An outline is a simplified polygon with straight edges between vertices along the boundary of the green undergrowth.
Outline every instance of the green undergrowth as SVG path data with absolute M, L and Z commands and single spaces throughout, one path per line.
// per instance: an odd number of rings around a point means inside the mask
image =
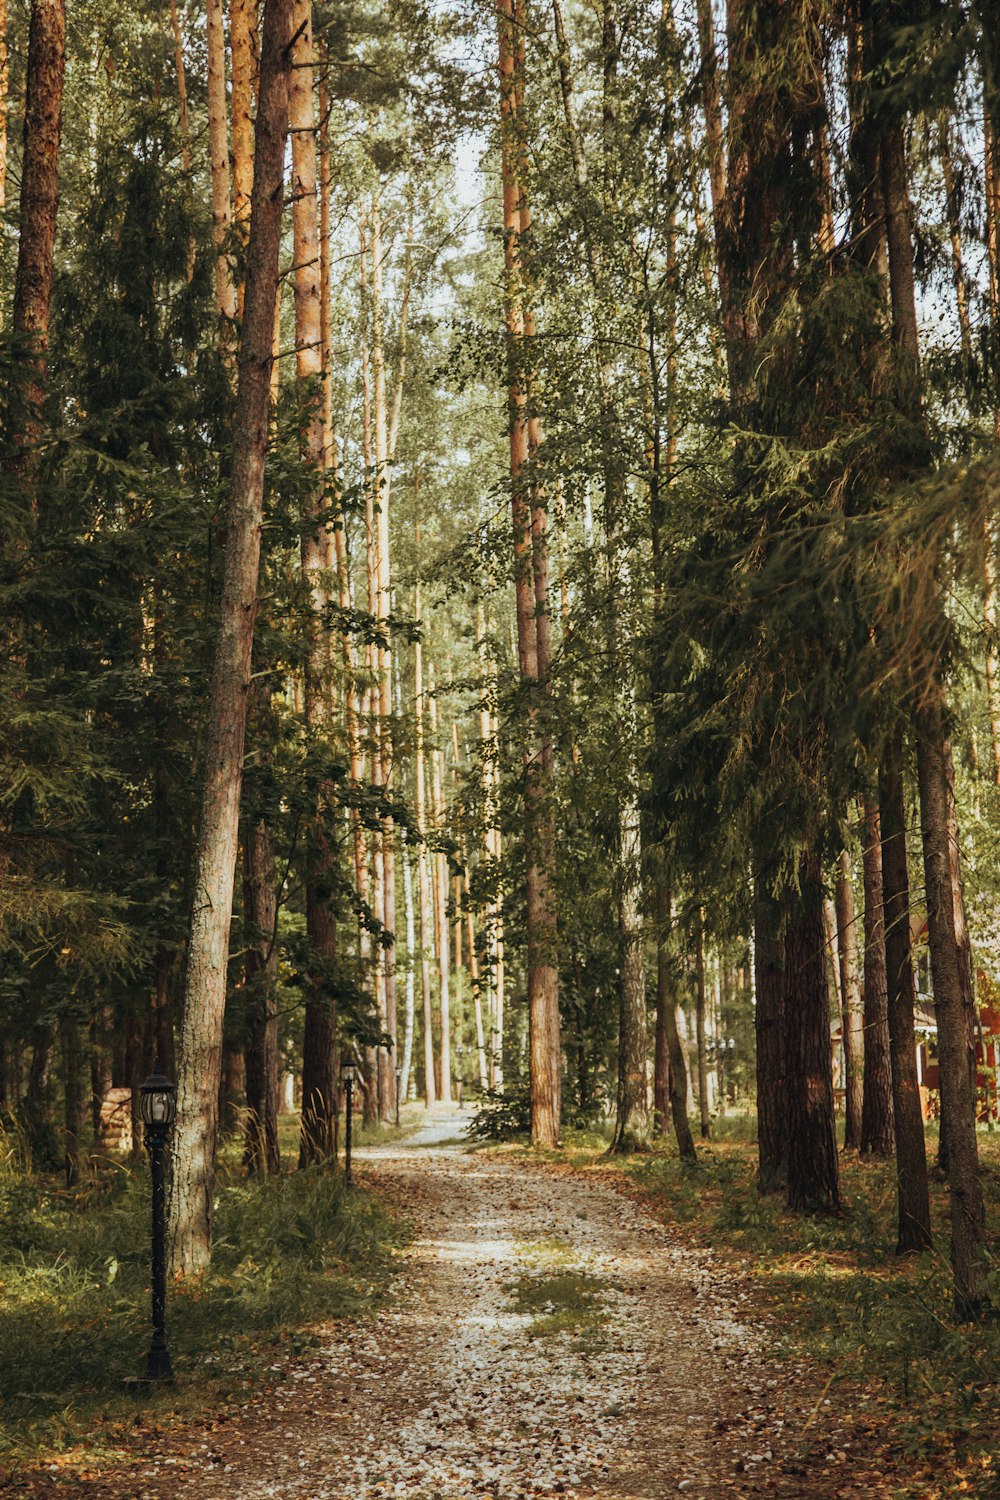
M 534 1154 L 594 1174 L 623 1174 L 654 1212 L 692 1243 L 714 1247 L 752 1275 L 777 1357 L 813 1363 L 820 1393 L 827 1379 L 865 1430 L 884 1432 L 888 1419 L 907 1478 L 887 1493 L 930 1500 L 972 1494 L 979 1500 L 1000 1500 L 1000 1447 L 996 1438 L 1000 1391 L 1000 1318 L 973 1326 L 955 1324 L 948 1265 L 949 1213 L 945 1184 L 932 1172 L 933 1249 L 922 1257 L 901 1259 L 895 1256 L 896 1209 L 894 1164 L 841 1155 L 844 1212 L 838 1216 L 801 1216 L 788 1213 L 781 1197 L 758 1195 L 755 1184 L 755 1145 L 745 1119 L 718 1122 L 712 1143 L 698 1143 L 698 1164 L 682 1164 L 671 1146 L 611 1159 L 601 1135 L 567 1136 L 560 1151 Z M 987 1274 L 994 1305 L 1000 1310 L 1000 1133 L 983 1132 L 979 1137 L 991 1248 Z M 510 1156 L 528 1153 L 524 1141 L 497 1149 Z M 928 1157 L 933 1160 L 937 1142 L 928 1134 Z
M 364 1189 L 345 1190 L 341 1176 L 318 1170 L 291 1172 L 269 1182 L 247 1181 L 233 1160 L 223 1162 L 217 1183 L 213 1261 L 206 1277 L 169 1286 L 168 1336 L 176 1377 L 173 1389 L 130 1391 L 127 1380 L 142 1372 L 149 1334 L 149 1179 L 146 1165 L 107 1160 L 73 1192 L 27 1171 L 16 1142 L 0 1141 L 0 1472 L 82 1446 L 93 1456 L 116 1449 L 133 1422 L 193 1415 L 239 1397 L 260 1380 L 281 1378 L 280 1353 L 306 1350 L 318 1342 L 317 1326 L 330 1319 L 366 1312 L 384 1298 L 405 1229 Z
M 578 1255 L 569 1243 L 551 1239 L 523 1243 L 516 1247 L 519 1254 L 532 1268 L 506 1287 L 516 1313 L 532 1318 L 526 1329 L 528 1338 L 541 1338 L 568 1333 L 591 1348 L 599 1344 L 605 1313 L 606 1280 L 588 1273 L 577 1265 Z

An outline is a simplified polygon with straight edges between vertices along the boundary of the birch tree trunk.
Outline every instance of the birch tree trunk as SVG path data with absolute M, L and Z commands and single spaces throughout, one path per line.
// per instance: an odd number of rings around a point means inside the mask
M 841 852 L 837 871 L 835 903 L 846 1077 L 844 1149 L 860 1149 L 862 1138 L 863 1084 L 865 1064 L 865 1037 L 856 956 L 855 906 L 849 859 L 846 850 Z
M 183 1017 L 179 1055 L 178 1114 L 173 1140 L 169 1224 L 170 1258 L 174 1275 L 204 1271 L 210 1258 L 218 1094 L 230 926 L 237 847 L 242 766 L 258 582 L 264 476 L 269 418 L 274 306 L 278 282 L 284 155 L 288 124 L 290 0 L 264 0 L 260 101 L 255 130 L 255 164 L 244 322 L 240 344 L 234 425 L 233 470 L 227 517 L 227 535 L 220 617 L 209 703 L 204 787 L 196 861 L 191 925 L 185 973 Z
M 436 932 L 439 984 L 439 1019 L 440 1025 L 439 1060 L 440 1100 L 444 1103 L 452 1103 L 450 958 L 448 914 L 448 861 L 444 852 L 436 851 L 433 856 L 432 868 L 435 898 Z M 436 748 L 438 722 L 436 688 L 433 664 L 428 665 L 428 696 L 430 727 L 432 737 L 431 762 L 432 803 L 435 828 L 439 833 L 443 831 L 444 809 L 441 765 L 443 753 Z
M 372 366 L 375 424 L 375 514 L 376 617 L 381 638 L 377 651 L 379 710 L 378 751 L 382 786 L 388 791 L 392 773 L 393 755 L 392 730 L 392 656 L 389 644 L 388 618 L 391 611 L 390 514 L 391 461 L 383 322 L 383 254 L 380 206 L 376 195 L 371 210 L 372 248 Z M 396 893 L 394 828 L 391 816 L 384 816 L 378 847 L 381 860 L 383 922 L 388 942 L 380 947 L 386 1032 L 391 1039 L 391 1051 L 379 1048 L 379 1096 L 383 1118 L 389 1122 L 395 1117 L 395 1051 L 397 1035 L 397 1012 L 395 957 Z M 402 397 L 403 375 L 401 370 L 397 382 L 397 394 Z

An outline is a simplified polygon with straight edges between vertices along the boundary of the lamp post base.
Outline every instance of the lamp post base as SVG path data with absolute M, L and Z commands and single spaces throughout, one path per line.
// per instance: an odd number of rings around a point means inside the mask
M 150 1348 L 147 1358 L 146 1381 L 151 1382 L 172 1383 L 174 1377 L 169 1352 L 167 1348 L 154 1343 Z

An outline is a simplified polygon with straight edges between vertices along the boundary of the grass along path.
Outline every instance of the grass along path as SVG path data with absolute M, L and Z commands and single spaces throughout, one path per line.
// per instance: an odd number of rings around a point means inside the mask
M 779 1461 L 780 1427 L 774 1423 L 776 1376 L 762 1358 L 763 1330 L 750 1326 L 744 1314 L 747 1292 L 710 1252 L 683 1243 L 611 1185 L 446 1143 L 455 1133 L 455 1114 L 436 1120 L 426 1134 L 359 1153 L 359 1177 L 411 1216 L 415 1228 L 393 1302 L 364 1319 L 346 1319 L 328 1328 L 313 1356 L 295 1361 L 280 1384 L 257 1394 L 222 1422 L 166 1433 L 120 1470 L 71 1489 L 88 1500 L 388 1500 L 470 1500 L 601 1496 L 616 1500 L 655 1500 L 676 1492 L 700 1499 L 806 1494 L 795 1477 L 786 1482 Z

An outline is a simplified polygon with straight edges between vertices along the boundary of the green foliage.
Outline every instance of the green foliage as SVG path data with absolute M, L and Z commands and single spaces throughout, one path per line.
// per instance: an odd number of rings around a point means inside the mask
M 5 1415 L 0 1464 L 39 1444 L 61 1445 L 98 1432 L 103 1420 L 123 1420 L 130 1405 L 123 1382 L 141 1372 L 148 1335 L 149 1215 L 148 1174 L 117 1168 L 71 1194 L 24 1170 L 10 1136 L 0 1142 L 0 1287 L 0 1333 L 6 1353 L 0 1378 L 0 1393 Z M 256 1378 L 264 1345 L 290 1338 L 299 1342 L 317 1322 L 371 1310 L 388 1292 L 394 1250 L 404 1242 L 404 1229 L 361 1189 L 345 1190 L 340 1176 L 312 1170 L 262 1183 L 224 1176 L 218 1188 L 216 1250 L 210 1275 L 198 1282 L 170 1286 L 167 1329 L 180 1389 L 209 1402 Z
M 482 1141 L 507 1142 L 526 1137 L 530 1131 L 530 1089 L 528 1080 L 506 1080 L 503 1090 L 488 1089 L 478 1104 L 468 1131 L 469 1136 Z

